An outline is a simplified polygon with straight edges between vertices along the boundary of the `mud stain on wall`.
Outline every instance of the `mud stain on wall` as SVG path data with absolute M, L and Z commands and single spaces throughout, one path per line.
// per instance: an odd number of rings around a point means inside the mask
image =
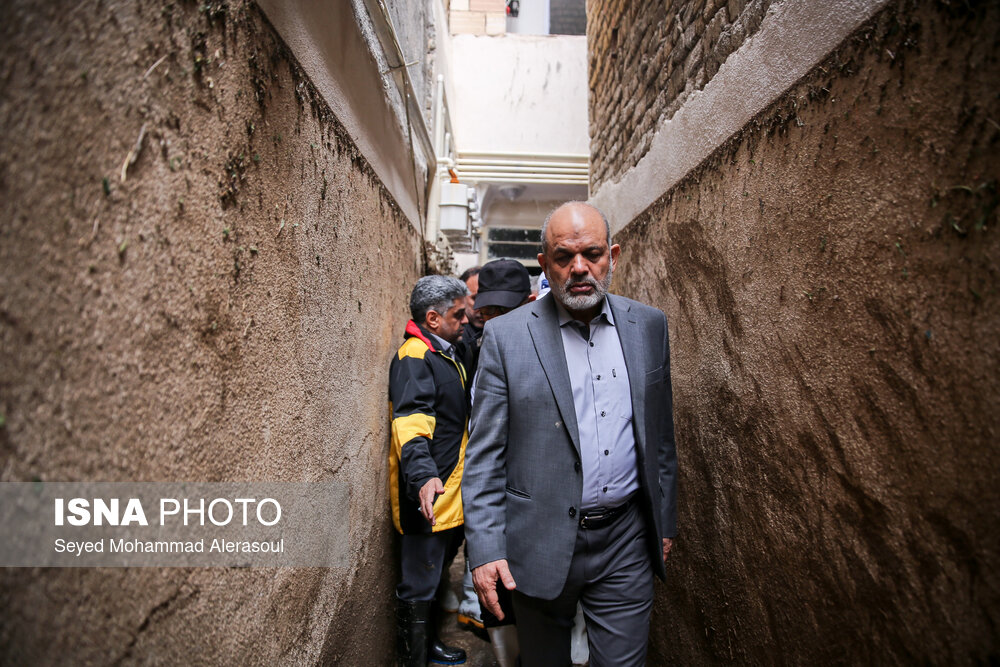
M 6 3 L 0 13 L 0 124 L 4 149 L 0 155 L 0 415 L 0 480 L 219 481 L 229 480 L 338 481 L 351 487 L 351 509 L 329 520 L 351 522 L 351 570 L 10 570 L 2 576 L 0 651 L 10 663 L 101 663 L 168 662 L 305 664 L 340 655 L 384 654 L 391 633 L 391 530 L 386 513 L 386 369 L 407 317 L 407 288 L 420 275 L 422 242 L 256 6 L 245 2 Z
M 624 249 L 614 288 L 665 309 L 671 324 L 681 495 L 680 539 L 654 610 L 651 659 L 677 664 L 773 664 L 903 662 L 959 663 L 996 661 L 1000 605 L 998 507 L 1000 359 L 998 300 L 1000 105 L 997 95 L 1000 16 L 996 3 L 953 4 L 903 1 L 889 6 L 777 103 L 617 236 Z

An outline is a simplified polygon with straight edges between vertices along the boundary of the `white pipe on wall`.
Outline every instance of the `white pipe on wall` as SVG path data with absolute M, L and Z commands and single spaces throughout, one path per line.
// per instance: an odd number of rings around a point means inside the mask
M 495 172 L 458 172 L 463 182 L 475 183 L 486 181 L 493 183 L 535 183 L 558 184 L 587 185 L 590 178 L 584 175 L 580 176 L 553 175 L 549 176 L 527 174 L 523 175 Z

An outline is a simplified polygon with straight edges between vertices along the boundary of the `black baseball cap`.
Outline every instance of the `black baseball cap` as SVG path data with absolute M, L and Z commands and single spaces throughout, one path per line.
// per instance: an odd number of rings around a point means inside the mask
M 491 306 L 495 306 L 512 309 L 520 305 L 531 293 L 530 276 L 526 268 L 518 261 L 506 259 L 491 261 L 484 265 L 479 274 L 478 292 L 475 298 L 474 305 L 475 309 Z

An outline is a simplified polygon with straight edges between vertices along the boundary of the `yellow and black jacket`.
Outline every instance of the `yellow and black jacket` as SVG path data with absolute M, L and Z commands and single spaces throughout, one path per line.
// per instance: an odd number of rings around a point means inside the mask
M 394 525 L 399 532 L 408 534 L 436 532 L 462 526 L 463 518 L 460 487 L 467 439 L 468 406 L 465 392 L 466 372 L 462 363 L 448 356 L 437 346 L 429 333 L 411 320 L 406 326 L 406 338 L 390 365 L 389 388 L 392 439 L 389 456 L 390 476 L 390 492 Z M 436 523 L 433 527 L 419 512 L 419 489 L 433 477 L 441 478 L 446 491 L 433 503 Z

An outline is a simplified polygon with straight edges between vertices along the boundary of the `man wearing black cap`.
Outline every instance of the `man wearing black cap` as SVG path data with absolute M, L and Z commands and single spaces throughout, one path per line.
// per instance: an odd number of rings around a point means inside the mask
M 475 298 L 474 307 L 485 323 L 535 299 L 532 293 L 530 276 L 526 268 L 518 261 L 507 259 L 493 261 L 483 266 L 479 274 L 479 289 Z M 502 621 L 487 610 L 483 610 L 482 620 L 489 635 L 493 649 L 500 667 L 513 667 L 516 663 L 519 651 L 516 631 L 514 627 L 515 619 L 509 592 L 504 589 L 498 591 L 499 603 L 504 614 Z
M 480 313 L 484 322 L 506 313 L 519 306 L 534 300 L 531 293 L 530 276 L 526 268 L 518 261 L 507 259 L 493 261 L 483 266 L 479 274 L 479 290 L 475 298 L 474 307 Z
M 476 272 L 467 282 L 467 286 L 474 278 L 477 291 L 472 297 L 471 308 L 467 308 L 467 312 L 475 312 L 479 324 L 478 328 L 473 327 L 471 316 L 462 333 L 460 355 L 470 378 L 474 377 L 478 363 L 482 327 L 488 320 L 503 314 L 535 299 L 531 292 L 530 277 L 525 267 L 518 261 L 507 259 L 493 260 L 482 267 L 473 267 Z

